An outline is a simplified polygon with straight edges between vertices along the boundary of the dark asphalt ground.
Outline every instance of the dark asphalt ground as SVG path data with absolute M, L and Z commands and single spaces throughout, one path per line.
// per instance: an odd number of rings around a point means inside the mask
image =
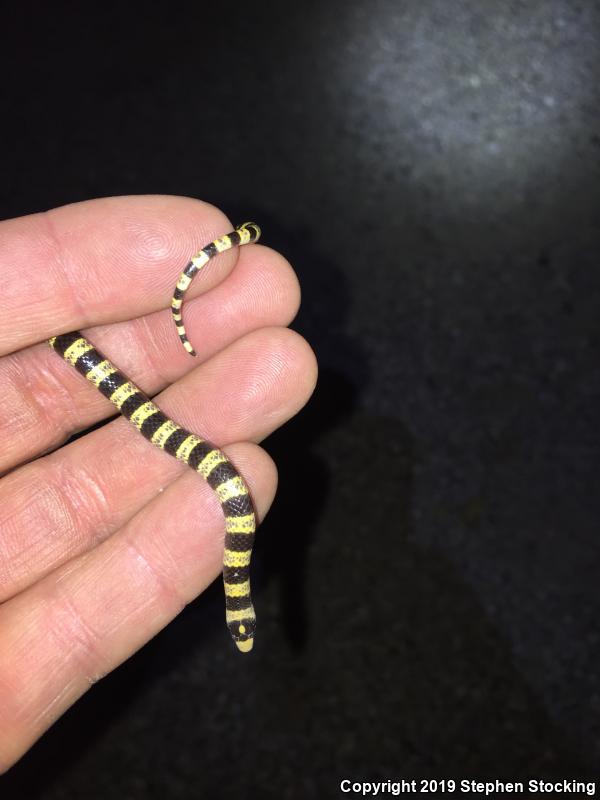
M 336 798 L 341 779 L 600 777 L 600 490 L 600 317 L 600 222 L 599 6 L 596 2 L 349 1 L 325 3 L 147 7 L 140 15 L 125 3 L 82 17 L 74 4 L 3 11 L 3 217 L 103 195 L 153 192 L 194 195 L 217 204 L 234 220 L 255 219 L 263 226 L 265 243 L 281 250 L 296 267 L 303 287 L 304 308 L 294 326 L 314 345 L 322 369 L 318 389 L 307 410 L 265 444 L 280 466 L 281 492 L 260 534 L 253 573 L 261 636 L 251 657 L 237 658 L 223 628 L 221 587 L 217 584 L 132 660 L 96 686 L 0 782 L 2 799 Z

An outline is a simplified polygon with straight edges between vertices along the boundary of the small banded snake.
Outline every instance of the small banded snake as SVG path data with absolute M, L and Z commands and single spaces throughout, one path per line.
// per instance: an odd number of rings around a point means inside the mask
M 239 650 L 248 653 L 253 645 L 256 619 L 250 593 L 249 567 L 257 520 L 246 482 L 222 451 L 206 440 L 187 430 L 165 415 L 145 394 L 107 359 L 78 331 L 49 338 L 50 346 L 88 380 L 153 444 L 185 463 L 204 477 L 219 499 L 225 518 L 225 541 L 223 569 L 227 626 Z M 217 254 L 238 246 L 258 241 L 261 229 L 254 223 L 246 222 L 228 234 L 216 239 L 201 249 L 191 260 L 180 275 L 171 304 L 172 315 L 184 348 L 192 355 L 197 355 L 187 337 L 181 314 L 184 296 L 195 274 Z

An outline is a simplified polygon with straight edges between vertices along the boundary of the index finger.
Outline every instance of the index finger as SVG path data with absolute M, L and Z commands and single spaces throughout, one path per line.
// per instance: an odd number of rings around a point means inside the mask
M 0 223 L 0 272 L 2 279 L 0 298 L 0 356 L 60 333 L 87 326 L 132 318 L 169 306 L 174 286 L 182 269 L 199 249 L 217 236 L 229 232 L 232 226 L 226 216 L 214 206 L 191 198 L 156 195 L 142 195 L 91 200 Z M 203 275 L 197 277 L 188 294 L 193 296 L 214 286 L 232 269 L 237 258 L 237 247 L 217 257 Z

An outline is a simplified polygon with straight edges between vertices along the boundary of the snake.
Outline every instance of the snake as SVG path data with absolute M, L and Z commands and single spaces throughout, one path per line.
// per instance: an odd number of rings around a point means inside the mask
M 225 522 L 223 569 L 226 625 L 239 651 L 246 653 L 252 650 L 256 626 L 256 617 L 250 593 L 250 564 L 257 522 L 253 502 L 246 482 L 224 452 L 206 439 L 188 430 L 170 418 L 137 386 L 78 331 L 51 336 L 48 342 L 51 348 L 98 389 L 149 442 L 187 465 L 201 475 L 215 493 L 221 505 Z M 261 234 L 259 226 L 251 222 L 246 222 L 206 245 L 194 255 L 181 273 L 171 301 L 172 317 L 183 347 L 192 357 L 197 355 L 187 336 L 182 317 L 183 300 L 194 276 L 215 256 L 232 248 L 258 241 Z

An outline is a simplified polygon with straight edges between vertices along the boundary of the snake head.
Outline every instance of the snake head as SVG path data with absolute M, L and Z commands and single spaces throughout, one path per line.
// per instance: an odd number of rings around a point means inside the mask
M 256 622 L 254 617 L 249 616 L 248 618 L 228 622 L 228 627 L 231 635 L 236 645 L 241 652 L 248 652 L 252 650 L 254 637 L 255 627 Z
M 250 237 L 248 242 L 256 242 L 260 237 L 261 233 L 261 229 L 256 223 L 252 222 L 244 222 L 235 229 L 242 234 L 243 231 L 247 231 Z

